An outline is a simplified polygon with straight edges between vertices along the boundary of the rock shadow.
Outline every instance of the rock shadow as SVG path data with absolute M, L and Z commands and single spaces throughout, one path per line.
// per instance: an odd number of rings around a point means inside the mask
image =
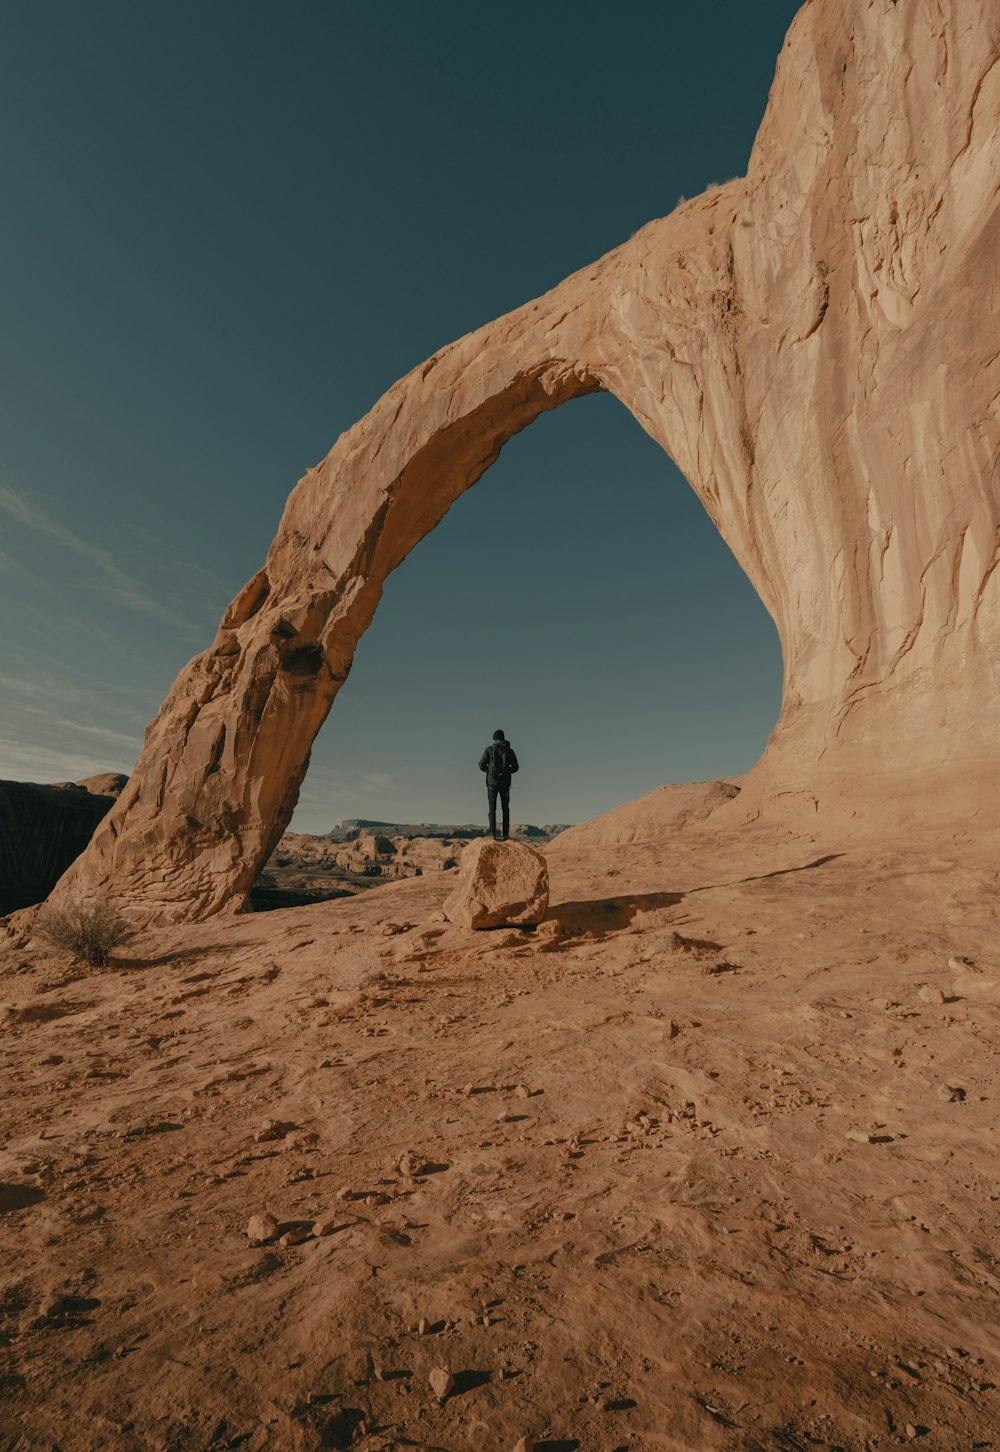
M 683 900 L 685 894 L 680 892 L 658 892 L 656 893 L 561 903 L 550 907 L 542 923 L 554 922 L 567 938 L 582 937 L 600 941 L 627 928 L 638 914 L 659 911 L 675 906 Z
M 130 970 L 142 970 L 160 967 L 180 965 L 241 951 L 250 951 L 254 945 L 215 943 L 210 948 L 198 947 L 179 949 L 149 958 L 132 957 L 117 953 L 111 956 L 101 971 Z M 215 976 L 206 973 L 205 977 Z
M 4 1183 L 0 1185 L 0 1215 L 25 1208 L 31 1205 L 36 1204 L 44 1199 L 44 1192 L 37 1186 Z
M 845 853 L 831 853 L 799 866 L 778 869 L 770 872 L 748 876 L 744 878 L 721 884 L 704 885 L 700 887 L 688 889 L 688 896 L 698 892 L 715 890 L 719 888 L 737 886 L 757 881 L 762 881 L 817 869 L 846 855 Z
M 449 1393 L 449 1399 L 453 1399 L 489 1383 L 492 1379 L 492 1372 L 485 1370 L 467 1369 L 455 1373 L 453 1390 Z

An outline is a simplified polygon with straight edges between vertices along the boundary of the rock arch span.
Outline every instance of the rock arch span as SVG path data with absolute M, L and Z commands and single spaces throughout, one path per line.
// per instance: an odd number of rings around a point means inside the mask
M 292 813 L 313 740 L 337 693 L 390 572 L 496 458 L 504 442 L 544 411 L 590 390 L 612 391 L 671 456 L 698 494 L 777 623 L 786 667 L 781 715 L 753 779 L 760 791 L 790 791 L 917 767 L 943 770 L 996 757 L 1000 638 L 1000 364 L 1000 24 L 990 0 L 897 6 L 894 0 L 807 0 L 787 37 L 747 174 L 681 206 L 545 295 L 442 350 L 394 386 L 294 488 L 263 568 L 230 604 L 213 645 L 183 669 L 153 724 L 128 787 L 54 896 L 106 891 L 149 920 L 199 918 L 239 906 Z

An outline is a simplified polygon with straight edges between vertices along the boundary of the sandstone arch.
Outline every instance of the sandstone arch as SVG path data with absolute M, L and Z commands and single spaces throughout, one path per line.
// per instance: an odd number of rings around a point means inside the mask
M 313 739 L 345 677 L 388 573 L 496 457 L 504 442 L 544 410 L 596 388 L 613 392 L 671 455 L 700 497 L 777 623 L 786 665 L 782 712 L 755 778 L 759 788 L 792 790 L 910 766 L 943 769 L 994 758 L 998 742 L 1000 351 L 996 318 L 1000 307 L 1000 26 L 987 0 L 897 6 L 893 0 L 808 0 L 787 37 L 747 175 L 685 204 L 544 296 L 442 350 L 393 387 L 294 489 L 263 568 L 230 605 L 213 645 L 182 671 L 152 726 L 129 787 L 55 894 L 105 890 L 153 919 L 200 917 L 238 906 L 292 812 Z

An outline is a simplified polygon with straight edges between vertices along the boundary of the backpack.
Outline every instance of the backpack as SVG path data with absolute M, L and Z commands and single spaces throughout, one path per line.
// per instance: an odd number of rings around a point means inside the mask
M 493 743 L 490 748 L 489 775 L 496 778 L 503 778 L 511 775 L 511 757 L 509 744 L 505 741 Z

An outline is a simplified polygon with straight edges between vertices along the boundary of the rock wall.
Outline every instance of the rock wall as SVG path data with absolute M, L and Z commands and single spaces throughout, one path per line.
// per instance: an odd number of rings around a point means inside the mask
M 542 412 L 595 389 L 613 392 L 680 466 L 776 621 L 786 662 L 782 712 L 764 757 L 743 790 L 809 791 L 914 767 L 936 770 L 995 757 L 998 741 L 1000 350 L 996 315 L 1000 304 L 1000 14 L 992 0 L 808 0 L 787 37 L 747 175 L 681 206 L 542 297 L 445 348 L 394 386 L 294 488 L 264 566 L 228 608 L 215 642 L 182 672 L 149 730 L 143 755 L 119 803 L 56 892 L 108 891 L 152 919 L 187 919 L 238 907 L 292 814 L 314 737 L 348 672 L 387 575 L 497 457 L 504 443 Z
M 0 780 L 0 916 L 42 902 L 67 868 L 87 846 L 95 829 L 114 804 L 114 795 L 95 793 L 76 783 L 54 786 Z

